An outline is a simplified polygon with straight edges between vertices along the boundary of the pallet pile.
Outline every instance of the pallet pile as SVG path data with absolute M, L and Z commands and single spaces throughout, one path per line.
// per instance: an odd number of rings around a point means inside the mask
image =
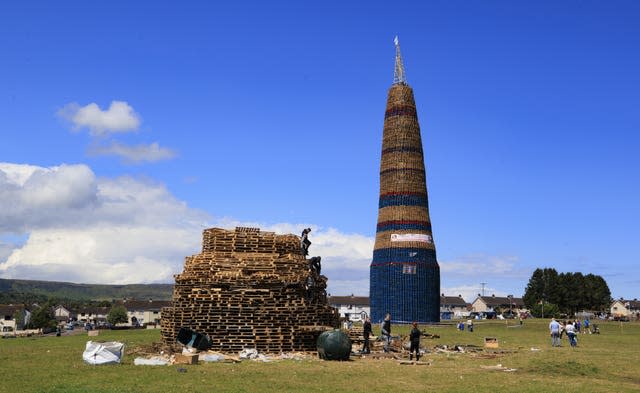
M 272 353 L 315 350 L 317 337 L 322 331 L 338 326 L 338 312 L 328 304 L 326 296 L 326 277 L 317 274 L 310 266 L 300 250 L 300 238 L 294 235 L 277 235 L 271 232 L 262 232 L 256 228 L 237 228 L 233 231 L 215 228 L 203 231 L 203 252 L 186 258 L 183 272 L 175 276 L 172 306 L 162 309 L 162 337 L 164 344 L 171 345 L 175 343 L 179 328 L 185 327 L 207 335 L 211 338 L 214 350 L 225 352 L 239 351 L 245 348 L 254 348 L 261 352 Z

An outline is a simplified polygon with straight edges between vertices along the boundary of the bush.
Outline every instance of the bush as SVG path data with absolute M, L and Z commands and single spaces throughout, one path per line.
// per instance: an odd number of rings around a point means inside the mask
M 126 309 L 122 306 L 116 306 L 112 307 L 107 316 L 107 321 L 113 326 L 119 323 L 128 323 L 128 317 Z

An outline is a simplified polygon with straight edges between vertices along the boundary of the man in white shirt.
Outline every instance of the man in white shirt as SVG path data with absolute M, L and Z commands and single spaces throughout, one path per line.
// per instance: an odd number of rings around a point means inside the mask
M 552 340 L 552 347 L 559 346 L 560 346 L 560 324 L 555 320 L 557 319 L 553 318 L 549 325 L 550 333 Z

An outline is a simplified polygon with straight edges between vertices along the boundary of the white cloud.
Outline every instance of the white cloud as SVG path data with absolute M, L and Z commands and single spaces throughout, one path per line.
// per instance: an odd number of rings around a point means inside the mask
M 0 263 L 0 272 L 4 277 L 38 279 L 62 281 L 73 281 L 85 283 L 122 284 L 160 282 L 170 282 L 173 274 L 181 270 L 184 256 L 192 254 L 198 250 L 200 228 L 177 228 L 173 227 L 161 228 L 136 226 L 112 225 L 103 227 L 76 229 L 66 229 L 60 228 L 36 230 L 32 231 L 25 245 L 12 251 L 5 263 Z
M 27 165 L 0 163 L 0 232 L 23 232 L 31 227 L 51 224 L 57 221 L 68 222 L 73 222 L 77 220 L 79 215 L 96 206 L 97 183 L 93 173 L 86 165 L 62 165 L 49 168 L 45 168 Z
M 175 156 L 175 152 L 167 148 L 162 147 L 161 148 L 157 142 L 147 145 L 143 144 L 132 146 L 125 145 L 117 142 L 112 142 L 111 145 L 105 146 L 95 146 L 89 150 L 89 154 L 94 155 L 112 155 L 120 157 L 126 162 L 132 163 L 151 162 L 170 159 Z
M 459 257 L 453 260 L 441 261 L 439 263 L 441 272 L 446 273 L 455 273 L 460 275 L 477 276 L 491 272 L 491 274 L 510 275 L 520 275 L 520 273 L 516 268 L 518 257 L 514 256 L 496 256 L 481 254 L 471 254 Z
M 191 209 L 183 202 L 178 200 L 162 185 L 147 179 L 134 178 L 127 176 L 115 178 L 97 178 L 87 165 L 62 165 L 49 168 L 0 163 L 0 232 L 20 233 L 29 232 L 34 229 L 87 227 L 98 224 L 161 226 L 170 223 L 174 225 L 203 225 L 205 214 Z
M 58 111 L 58 115 L 72 123 L 75 129 L 88 128 L 91 135 L 98 136 L 116 132 L 125 132 L 137 130 L 141 122 L 140 117 L 128 103 L 123 101 L 112 101 L 108 109 L 103 111 L 95 102 L 82 107 L 76 103 L 70 103 L 66 105 Z
M 27 241 L 8 250 L 7 244 L 1 247 L 0 276 L 12 278 L 24 278 L 99 283 L 172 282 L 172 274 L 180 271 L 185 256 L 198 252 L 202 231 L 208 218 L 206 214 L 191 208 L 171 195 L 163 185 L 147 180 L 124 176 L 117 178 L 96 178 L 91 169 L 84 165 L 65 165 L 49 168 L 12 164 L 0 164 L 0 233 L 28 233 Z

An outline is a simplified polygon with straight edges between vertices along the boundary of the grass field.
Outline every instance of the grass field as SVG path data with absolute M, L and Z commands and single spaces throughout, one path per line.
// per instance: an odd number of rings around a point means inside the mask
M 546 392 L 640 392 L 640 324 L 636 322 L 620 323 L 614 322 L 600 323 L 601 335 L 579 335 L 578 348 L 570 348 L 565 338 L 561 348 L 551 348 L 547 328 L 548 320 L 526 320 L 522 327 L 514 327 L 514 321 L 477 322 L 473 333 L 457 331 L 453 326 L 430 327 L 427 331 L 441 335 L 441 339 L 422 339 L 427 348 L 437 345 L 483 345 L 485 336 L 498 337 L 500 346 L 498 350 L 459 354 L 429 353 L 422 359 L 431 362 L 428 366 L 402 365 L 394 360 L 355 359 L 348 362 L 321 361 L 311 357 L 306 360 L 285 360 L 266 363 L 247 361 L 235 364 L 221 363 L 202 363 L 191 366 L 133 366 L 135 348 L 159 341 L 159 330 L 102 331 L 97 339 L 101 341 L 117 340 L 127 344 L 122 365 L 108 366 L 92 366 L 82 363 L 82 353 L 89 338 L 84 334 L 59 337 L 37 337 L 0 340 L 0 392 L 297 392 Z M 512 372 L 487 370 L 481 367 L 498 365 L 516 369 Z

